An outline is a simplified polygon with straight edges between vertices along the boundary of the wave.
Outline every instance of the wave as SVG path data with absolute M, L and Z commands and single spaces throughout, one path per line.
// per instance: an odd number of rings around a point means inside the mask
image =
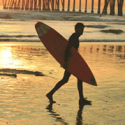
M 112 24 L 121 25 L 125 25 L 125 22 L 116 23 L 118 22 Z
M 37 35 L 0 35 L 0 41 L 5 42 L 3 41 L 7 41 L 10 42 L 8 41 L 13 42 L 40 42 L 40 41 Z M 31 38 L 32 38 L 32 39 L 31 40 Z
M 0 39 L 1 42 L 40 42 L 40 40 L 38 39 L 15 39 L 7 38 L 4 38 Z
M 23 14 L 25 15 L 21 14 L 24 12 L 17 14 L 10 13 L 8 14 L 2 14 L 1 13 L 0 18 L 5 19 L 20 19 L 21 21 L 30 20 L 61 20 L 59 21 L 66 20 L 61 17 L 57 15 L 56 17 L 56 15 L 54 16 L 53 16 L 49 14 L 50 15 L 46 14 L 38 13 L 39 12 L 34 13 L 30 12 L 32 13 L 29 12 L 29 14 Z
M 26 74 L 38 76 L 45 76 L 42 72 L 36 71 L 23 70 L 15 69 L 6 68 L 4 69 L 0 69 L 0 75 L 9 76 L 17 77 L 17 74 Z
M 125 22 L 125 17 L 112 16 L 108 15 L 102 16 L 89 14 L 79 13 L 75 13 L 59 12 L 43 12 L 27 11 L 14 11 L 12 10 L 10 11 L 5 10 L 1 12 L 0 17 L 0 18 L 5 19 L 17 19 L 21 21 L 30 20 L 53 20 L 66 21 L 64 20 L 71 21 L 89 21 L 104 22 Z
M 80 42 L 125 42 L 125 39 L 120 39 L 122 40 L 118 39 L 81 39 Z M 0 42 L 42 42 L 38 39 L 0 39 Z
M 18 38 L 23 37 L 39 37 L 36 35 L 0 35 L 0 37 L 20 37 Z
M 108 33 L 119 34 L 124 33 L 124 31 L 119 29 L 109 29 L 107 30 L 102 30 L 100 31 L 104 33 Z
M 117 39 L 83 39 L 85 40 L 80 40 L 80 42 L 125 42 L 125 39 L 121 40 Z
M 117 16 L 115 17 L 114 15 L 114 18 L 108 16 L 108 15 L 103 17 L 95 16 L 88 15 L 86 16 L 76 16 L 69 19 L 71 21 L 92 21 L 96 22 L 94 21 L 99 22 L 125 22 L 125 18 L 117 18 Z M 84 15 L 84 14 L 83 13 L 83 15 Z

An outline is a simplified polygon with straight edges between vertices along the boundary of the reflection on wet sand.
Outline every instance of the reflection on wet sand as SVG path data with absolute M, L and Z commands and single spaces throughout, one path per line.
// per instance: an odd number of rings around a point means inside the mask
M 122 42 L 120 45 L 113 43 L 102 43 L 104 44 L 96 43 L 81 43 L 79 50 L 80 53 L 86 61 L 92 70 L 98 83 L 98 87 L 94 87 L 84 83 L 84 91 L 85 95 L 93 101 L 93 106 L 82 106 L 78 108 L 78 98 L 76 88 L 76 78 L 72 77 L 69 82 L 61 91 L 60 89 L 60 94 L 55 97 L 59 100 L 61 105 L 54 104 L 54 110 L 52 104 L 49 105 L 47 111 L 45 108 L 47 104 L 48 100 L 46 99 L 45 95 L 60 78 L 62 78 L 63 69 L 60 66 L 43 46 L 32 46 L 30 45 L 26 46 L 22 45 L 16 46 L 0 46 L 0 54 L 3 49 L 9 55 L 2 56 L 0 55 L 0 69 L 6 71 L 6 68 L 8 68 L 7 74 L 10 71 L 15 74 L 18 73 L 24 73 L 22 74 L 18 74 L 17 78 L 2 76 L 0 76 L 0 108 L 1 106 L 0 112 L 1 116 L 0 121 L 0 125 L 13 124 L 19 124 L 26 125 L 24 124 L 35 125 L 33 124 L 42 125 L 40 124 L 46 125 L 54 123 L 56 124 L 67 125 L 69 124 L 74 125 L 74 124 L 79 125 L 102 124 L 124 124 L 125 108 L 124 100 L 125 90 L 125 76 L 124 78 L 125 70 L 125 46 Z M 47 75 L 43 77 L 28 74 L 33 73 L 36 71 L 42 72 Z M 1 59 L 7 60 L 9 61 L 3 64 Z M 66 92 L 68 95 L 67 97 L 63 96 Z
M 108 53 L 109 55 L 109 53 L 116 56 L 117 57 L 122 58 L 120 59 L 125 59 L 125 45 L 119 45 L 115 44 L 117 45 L 113 45 L 107 44 L 108 45 L 102 44 L 103 45 L 99 44 L 101 45 L 87 45 L 84 47 L 84 51 L 82 52 L 86 53 L 90 52 L 88 53 L 96 53 L 96 52 L 101 54 L 101 53 L 105 54 Z
M 82 114 L 84 107 L 86 104 L 79 104 L 79 109 L 77 113 L 76 120 L 76 125 L 83 125 L 83 119 Z
M 65 119 L 64 119 L 59 115 L 61 114 L 56 113 L 53 109 L 53 104 L 56 104 L 54 103 L 49 103 L 49 104 L 46 108 L 49 113 L 50 111 L 50 115 L 54 118 L 55 118 L 55 121 L 58 122 L 59 122 L 63 125 L 68 125 L 70 124 L 66 122 Z M 76 119 L 76 125 L 83 125 L 83 119 L 82 115 L 83 111 L 85 105 L 88 105 L 86 104 L 79 104 L 79 108 L 77 112 Z
M 40 60 L 41 58 L 41 61 L 45 61 L 40 57 L 48 58 L 48 56 L 50 56 L 49 52 L 46 50 L 44 46 L 37 45 L 33 46 L 35 45 L 9 45 L 11 46 L 0 47 L 0 66 L 4 68 L 9 68 L 28 69 L 28 70 L 34 67 L 37 64 L 34 62 L 36 59 L 36 62 Z M 84 48 L 84 50 L 79 51 L 82 53 L 89 53 L 108 54 L 118 57 L 122 59 L 125 59 L 125 45 L 120 45 L 114 44 L 116 45 L 104 44 L 83 44 Z M 30 64 L 33 63 L 33 65 Z M 28 64 L 30 65 L 27 65 Z
M 84 50 L 85 51 L 87 51 L 93 53 L 94 52 L 103 52 L 107 51 L 112 52 L 124 52 L 125 54 L 125 46 L 123 45 L 110 45 L 106 44 L 108 45 L 103 44 L 97 45 L 99 44 L 95 45 L 90 45 L 92 44 L 86 45 L 85 43 L 84 47 L 85 45 Z M 88 50 L 89 50 L 90 51 L 88 51 Z
M 56 113 L 53 109 L 53 104 L 55 103 L 50 103 L 46 108 L 51 114 L 50 115 L 57 120 L 55 121 L 58 122 L 59 122 L 64 125 L 68 125 L 67 121 L 66 123 L 65 120 L 59 115 L 61 114 Z
M 37 57 L 44 57 L 46 58 L 48 54 L 48 52 L 43 46 L 39 46 L 35 45 L 37 46 L 32 45 L 28 44 L 30 45 L 12 45 L 0 46 L 0 68 L 17 69 L 23 69 L 30 70 L 34 70 L 34 67 L 37 67 L 35 66 L 37 61 L 39 62 L 39 58 Z
M 30 45 L 32 44 L 26 45 L 13 45 L 0 46 L 0 68 L 3 69 L 3 68 L 11 70 L 11 73 L 10 71 L 5 73 L 6 72 L 0 71 L 1 72 L 0 74 L 3 75 L 12 76 L 16 77 L 16 74 L 12 69 L 20 71 L 24 74 L 25 74 L 27 73 L 23 71 L 33 72 L 32 73 L 33 75 L 36 71 L 39 72 L 44 72 L 42 73 L 49 75 L 53 73 L 51 72 L 54 72 L 55 67 L 53 67 L 53 64 L 49 62 L 49 58 L 53 59 L 50 61 L 55 61 L 54 63 L 56 64 L 56 63 L 58 64 L 53 57 L 51 57 L 51 56 L 44 46 L 42 44 L 38 45 L 40 44 Z M 95 58 L 96 60 L 100 60 L 107 61 L 107 59 L 110 61 L 109 59 L 112 58 L 116 64 L 118 61 L 116 60 L 121 59 L 125 59 L 125 46 L 124 44 L 118 45 L 120 44 L 105 44 L 107 43 L 102 44 L 98 43 L 94 44 L 91 44 L 81 43 L 82 46 L 79 51 L 80 53 L 84 58 L 86 60 L 89 58 L 87 57 L 91 57 L 92 61 Z M 105 58 L 104 60 L 101 58 Z M 87 55 L 90 54 L 89 56 Z M 41 63 L 36 63 L 39 62 Z M 50 69 L 51 66 L 51 71 Z M 124 62 L 123 60 L 122 62 Z M 95 54 L 95 57 L 94 56 Z M 106 56 L 103 56 L 104 55 Z

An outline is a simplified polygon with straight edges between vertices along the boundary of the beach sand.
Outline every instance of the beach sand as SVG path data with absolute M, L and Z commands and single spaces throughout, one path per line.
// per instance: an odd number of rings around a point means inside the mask
M 17 49 L 11 49 L 12 54 L 14 54 L 19 56 L 14 56 L 15 62 L 17 57 L 22 61 L 23 65 L 25 61 L 27 65 L 31 64 L 31 70 L 36 70 L 41 72 L 45 74 L 45 76 L 36 76 L 33 74 L 20 74 L 16 73 L 18 77 L 4 76 L 0 76 L 0 125 L 125 125 L 125 118 L 124 120 L 125 113 L 125 77 L 124 78 L 125 71 L 125 43 L 80 43 L 80 47 L 79 51 L 86 61 L 91 69 L 97 81 L 98 86 L 97 87 L 89 85 L 90 84 L 83 83 L 84 95 L 87 99 L 92 101 L 92 105 L 86 105 L 79 110 L 78 99 L 79 99 L 77 89 L 77 79 L 72 75 L 68 83 L 64 85 L 61 89 L 56 92 L 54 96 L 54 100 L 58 103 L 51 105 L 45 95 L 51 90 L 58 81 L 62 78 L 64 70 L 60 66 L 53 58 L 45 49 L 40 50 L 41 49 L 34 49 L 30 46 L 33 49 L 25 49 L 25 51 L 20 51 L 21 47 L 14 47 Z M 18 55 L 18 51 L 23 54 L 20 56 Z M 15 46 L 8 46 L 11 48 Z M 45 51 L 43 55 L 43 50 Z M 24 48 L 23 44 L 22 48 Z

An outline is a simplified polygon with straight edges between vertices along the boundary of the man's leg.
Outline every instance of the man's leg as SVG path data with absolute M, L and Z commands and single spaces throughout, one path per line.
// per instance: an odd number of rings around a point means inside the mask
M 83 95 L 83 85 L 82 81 L 78 79 L 77 86 L 79 94 L 79 104 L 90 104 L 92 102 L 87 100 L 86 100 Z
M 79 100 L 83 100 L 84 99 L 83 92 L 83 88 L 82 81 L 78 79 L 77 84 L 77 86 L 79 94 Z
M 70 72 L 69 74 L 69 72 L 65 70 L 63 79 L 57 83 L 53 89 L 46 95 L 48 98 L 50 102 L 54 102 L 52 97 L 55 92 L 63 85 L 68 82 L 69 78 L 71 74 Z

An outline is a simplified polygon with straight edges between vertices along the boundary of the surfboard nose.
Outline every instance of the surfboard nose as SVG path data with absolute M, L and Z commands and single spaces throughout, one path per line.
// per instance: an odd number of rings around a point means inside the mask
M 50 28 L 50 27 L 42 23 L 42 24 L 37 25 L 37 28 L 36 29 L 39 36 L 40 37 L 44 36 L 45 35 L 49 32 Z

